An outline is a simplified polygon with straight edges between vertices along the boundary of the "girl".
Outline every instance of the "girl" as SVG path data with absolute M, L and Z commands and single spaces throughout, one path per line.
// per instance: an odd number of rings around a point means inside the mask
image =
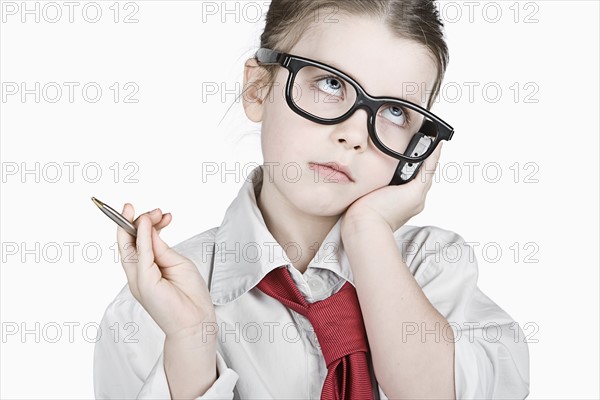
M 406 226 L 407 220 L 422 211 L 444 140 L 452 138 L 450 126 L 429 111 L 438 93 L 448 60 L 440 19 L 431 0 L 272 0 L 257 55 L 245 62 L 243 109 L 250 120 L 262 123 L 261 138 L 264 164 L 256 168 L 226 212 L 222 224 L 170 248 L 158 235 L 173 218 L 157 209 L 134 218 L 133 205 L 125 204 L 122 214 L 138 228 L 137 240 L 118 227 L 120 254 L 128 283 L 108 307 L 101 328 L 132 327 L 134 334 L 118 341 L 105 334 L 95 346 L 95 393 L 98 398 L 166 398 L 189 399 L 228 398 L 525 398 L 529 391 L 528 349 L 512 318 L 477 288 L 477 264 L 461 236 L 439 228 Z M 416 136 L 419 146 L 408 149 Z M 409 179 L 420 161 L 420 170 Z

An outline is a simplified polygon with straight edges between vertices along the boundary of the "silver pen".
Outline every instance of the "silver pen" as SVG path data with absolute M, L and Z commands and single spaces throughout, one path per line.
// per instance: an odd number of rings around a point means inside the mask
M 94 197 L 91 197 L 92 200 L 101 211 L 107 216 L 121 227 L 128 233 L 134 237 L 137 237 L 137 230 L 134 225 L 133 225 L 119 213 L 109 206 Z

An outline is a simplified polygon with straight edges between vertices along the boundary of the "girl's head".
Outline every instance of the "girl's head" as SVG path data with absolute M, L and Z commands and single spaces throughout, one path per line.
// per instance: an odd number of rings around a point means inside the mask
M 448 50 L 442 31 L 443 26 L 433 0 L 273 0 L 266 16 L 266 25 L 260 41 L 260 47 L 278 50 L 282 52 L 291 53 L 293 48 L 304 34 L 322 23 L 326 29 L 326 26 L 337 22 L 339 16 L 344 15 L 360 16 L 371 18 L 389 29 L 394 36 L 412 40 L 428 49 L 437 69 L 436 82 L 426 108 L 430 108 L 438 93 L 449 59 Z M 266 66 L 270 88 L 277 71 L 277 66 Z
M 426 108 L 430 108 L 438 93 L 448 61 L 448 52 L 437 11 L 431 0 L 273 0 L 266 17 L 266 26 L 259 46 L 323 62 L 352 76 L 372 96 L 402 98 Z M 341 214 L 356 199 L 389 183 L 398 164 L 398 160 L 381 152 L 369 139 L 366 110 L 359 109 L 348 119 L 336 125 L 323 125 L 309 120 L 293 112 L 286 102 L 285 91 L 289 71 L 277 65 L 263 65 L 253 57 L 246 62 L 244 85 L 244 107 L 247 115 L 253 122 L 262 122 L 261 140 L 266 174 L 262 188 L 301 211 L 311 215 L 332 216 Z M 334 163 L 347 167 L 352 174 L 353 182 L 346 184 L 326 180 L 311 169 L 312 163 Z

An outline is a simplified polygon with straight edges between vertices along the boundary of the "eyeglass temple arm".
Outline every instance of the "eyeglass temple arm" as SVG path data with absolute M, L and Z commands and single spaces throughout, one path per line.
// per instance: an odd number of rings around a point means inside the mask
M 421 128 L 420 132 L 426 135 L 435 137 L 437 134 L 437 129 L 433 121 L 427 120 Z M 454 133 L 454 129 L 450 127 L 443 126 L 444 132 L 441 139 L 449 141 L 452 137 Z
M 277 52 L 273 50 L 265 48 L 260 48 L 257 52 L 255 57 L 263 64 L 280 64 L 287 55 L 284 53 Z

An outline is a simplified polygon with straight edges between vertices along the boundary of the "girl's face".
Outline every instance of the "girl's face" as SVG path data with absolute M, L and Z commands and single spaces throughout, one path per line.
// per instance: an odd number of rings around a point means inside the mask
M 263 187 L 282 198 L 299 210 L 310 215 L 329 216 L 341 215 L 355 200 L 373 191 L 389 184 L 399 161 L 378 151 L 369 138 L 367 124 L 368 117 L 365 109 L 359 109 L 347 120 L 336 125 L 323 125 L 307 120 L 290 109 L 285 100 L 285 88 L 289 72 L 281 66 L 278 71 L 272 93 L 262 102 L 245 103 L 246 113 L 253 122 L 262 121 L 261 143 L 265 168 Z M 337 22 L 318 22 L 307 32 L 288 53 L 322 62 L 349 74 L 371 95 L 402 98 L 425 107 L 436 78 L 436 65 L 426 48 L 411 40 L 397 38 L 378 20 L 355 16 L 335 15 Z M 312 163 L 345 165 L 349 170 L 353 180 L 346 183 L 320 174 L 311 168 Z M 247 71 L 246 79 L 253 74 L 262 74 L 259 67 Z

